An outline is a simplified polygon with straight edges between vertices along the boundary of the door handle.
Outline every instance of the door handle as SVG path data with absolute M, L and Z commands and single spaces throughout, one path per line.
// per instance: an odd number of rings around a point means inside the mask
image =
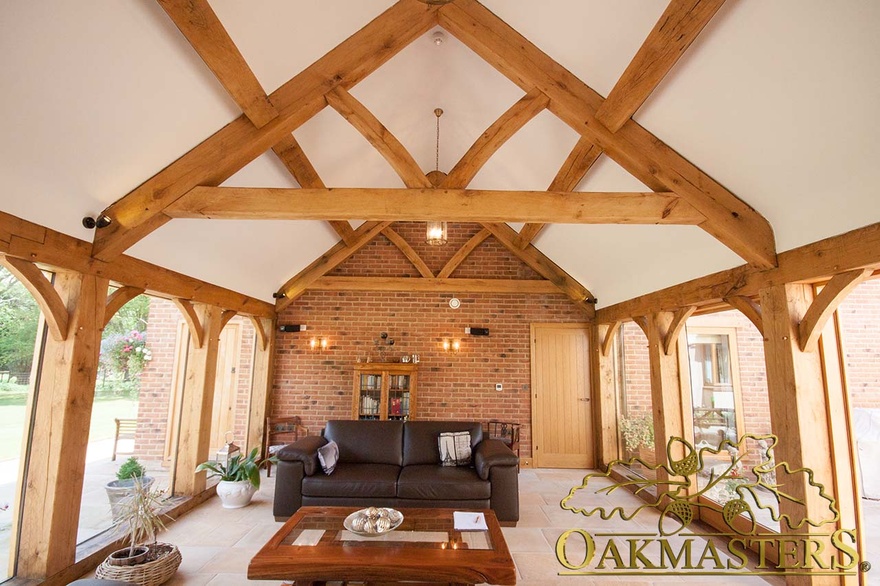
M 583 402 L 589 402 L 590 400 L 590 398 L 578 398 L 578 401 Z

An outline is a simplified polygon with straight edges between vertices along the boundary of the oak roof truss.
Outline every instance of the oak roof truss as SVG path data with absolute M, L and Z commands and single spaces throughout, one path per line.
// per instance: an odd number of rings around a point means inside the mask
M 599 223 L 691 224 L 698 225 L 758 269 L 776 266 L 775 239 L 766 219 L 631 118 L 720 8 L 725 0 L 672 0 L 606 99 L 550 58 L 476 0 L 401 0 L 268 96 L 206 0 L 157 0 L 244 113 L 105 210 L 113 224 L 95 233 L 93 257 L 110 260 L 174 217 L 326 219 L 342 240 L 279 289 L 276 309 L 281 310 L 308 289 L 343 286 L 323 276 L 381 233 L 397 246 L 419 271 L 422 290 L 447 290 L 455 266 L 446 266 L 435 276 L 415 251 L 393 230 L 392 221 L 438 219 L 479 222 L 483 229 L 452 258 L 458 264 L 487 237 L 494 237 L 517 257 L 592 314 L 591 293 L 530 243 L 547 223 Z M 525 95 L 489 126 L 440 184 L 434 186 L 403 145 L 349 90 L 418 37 L 439 24 L 523 90 Z M 495 192 L 467 190 L 468 185 L 493 154 L 523 126 L 546 108 L 581 135 L 546 192 Z M 407 189 L 328 189 L 291 133 L 328 105 L 339 113 L 382 155 L 402 180 Z M 300 189 L 220 188 L 221 183 L 270 148 L 300 185 Z M 603 152 L 652 190 L 644 193 L 580 193 L 575 188 Z M 519 234 L 507 225 L 507 221 L 527 222 Z M 348 220 L 355 218 L 369 220 L 354 230 Z

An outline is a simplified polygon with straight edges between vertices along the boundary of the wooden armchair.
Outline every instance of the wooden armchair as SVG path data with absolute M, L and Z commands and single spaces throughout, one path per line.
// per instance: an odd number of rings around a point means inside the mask
M 308 429 L 302 426 L 300 416 L 293 416 L 291 417 L 267 417 L 265 425 L 262 458 L 266 458 L 272 456 L 285 446 L 299 439 L 308 435 Z M 271 464 L 267 464 L 267 477 L 271 476 Z
M 488 437 L 491 439 L 496 439 L 500 440 L 509 446 L 512 451 L 516 454 L 519 460 L 520 454 L 520 423 L 503 422 L 496 420 L 490 420 L 487 425 Z M 519 462 L 517 466 L 519 468 Z

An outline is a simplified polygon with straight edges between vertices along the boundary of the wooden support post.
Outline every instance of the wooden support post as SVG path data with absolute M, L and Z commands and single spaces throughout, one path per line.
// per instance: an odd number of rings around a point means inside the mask
M 606 469 L 609 463 L 619 457 L 619 440 L 617 425 L 617 404 L 614 363 L 614 353 L 610 351 L 613 346 L 612 339 L 619 329 L 620 322 L 613 325 L 603 324 L 594 324 L 591 328 L 592 335 L 591 368 L 594 392 L 594 423 L 597 466 Z
M 211 423 L 219 345 L 223 310 L 217 307 L 201 304 L 193 304 L 193 315 L 197 317 L 203 336 L 203 342 L 199 348 L 191 341 L 188 347 L 178 444 L 175 459 L 175 476 L 174 495 L 194 496 L 206 489 L 206 472 L 195 473 L 196 465 L 209 459 Z
M 814 471 L 814 481 L 822 484 L 830 495 L 835 493 L 834 464 L 830 456 L 832 443 L 828 409 L 829 405 L 823 383 L 823 368 L 819 352 L 802 352 L 799 347 L 799 325 L 814 298 L 812 285 L 801 284 L 785 284 L 767 287 L 760 291 L 760 296 L 765 337 L 765 355 L 772 431 L 780 440 L 773 452 L 777 462 L 787 462 L 792 469 L 808 468 Z M 785 479 L 785 492 L 804 502 L 806 507 L 784 500 L 780 504 L 780 513 L 790 515 L 796 522 L 806 516 L 817 521 L 829 518 L 829 504 L 811 489 L 805 475 L 791 475 Z M 787 584 L 839 584 L 841 579 L 834 577 L 789 576 Z M 808 525 L 793 531 L 782 522 L 781 533 L 827 533 L 829 525 L 815 529 Z
M 666 448 L 669 437 L 686 437 L 682 400 L 681 366 L 677 350 L 678 340 L 674 341 L 668 354 L 665 349 L 667 337 L 673 328 L 676 315 L 672 312 L 659 312 L 646 317 L 646 333 L 648 340 L 652 404 L 654 425 L 656 464 L 668 463 Z M 672 454 L 674 458 L 679 459 L 685 455 L 683 450 Z M 665 480 L 662 471 L 658 471 L 658 480 Z
M 255 447 L 261 447 L 264 432 L 265 420 L 269 413 L 272 396 L 271 392 L 273 379 L 276 330 L 274 321 L 264 318 L 254 318 L 259 320 L 267 342 L 264 346 L 258 338 L 255 350 L 247 438 L 246 449 L 251 450 Z
M 100 348 L 101 334 L 109 280 L 75 273 L 58 273 L 55 279 L 55 288 L 69 315 L 69 334 L 64 341 L 48 336 L 43 351 L 43 365 L 28 407 L 28 415 L 34 418 L 32 448 L 27 462 L 25 491 L 20 527 L 18 577 L 38 579 L 50 576 L 74 563 L 87 446 Z

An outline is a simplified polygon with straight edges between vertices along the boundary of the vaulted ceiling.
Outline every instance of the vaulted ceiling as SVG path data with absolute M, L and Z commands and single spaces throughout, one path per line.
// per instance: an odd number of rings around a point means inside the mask
M 9 2 L 0 7 L 0 106 L 5 114 L 0 142 L 1 210 L 81 238 L 94 239 L 79 221 L 106 209 L 114 224 L 97 232 L 95 255 L 126 253 L 259 298 L 296 286 L 295 276 L 321 271 L 312 262 L 389 228 L 381 220 L 440 218 L 482 221 L 491 234 L 542 268 L 573 297 L 590 291 L 602 306 L 738 264 L 772 265 L 775 253 L 880 220 L 879 169 L 871 156 L 880 151 L 880 5 L 857 0 L 599 1 L 456 0 L 441 8 L 413 0 L 332 0 L 303 2 L 215 0 L 204 2 L 85 0 L 81 2 Z M 434 169 L 436 107 L 443 108 L 439 168 L 449 174 L 438 195 L 424 175 Z M 211 189 L 221 187 L 313 188 L 304 192 Z M 446 28 L 445 43 L 434 45 L 433 34 Z M 357 189 L 325 192 L 324 187 Z

